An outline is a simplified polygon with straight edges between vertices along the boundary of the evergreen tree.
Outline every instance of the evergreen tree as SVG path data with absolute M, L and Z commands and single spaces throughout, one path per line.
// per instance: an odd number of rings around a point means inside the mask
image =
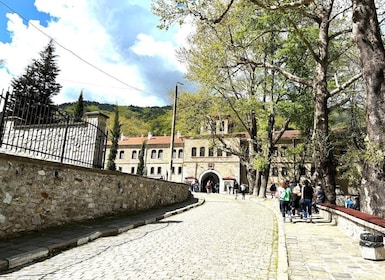
M 110 170 L 116 170 L 116 166 L 115 161 L 117 153 L 118 147 L 118 143 L 121 132 L 121 125 L 119 121 L 119 115 L 118 106 L 116 106 L 115 113 L 115 115 L 113 127 L 111 131 L 111 142 L 112 142 L 109 155 L 108 158 L 107 165 L 107 169 Z
M 84 107 L 83 94 L 83 90 L 82 90 L 79 96 L 77 103 L 75 104 L 75 108 L 74 115 L 75 121 L 80 121 L 82 119 L 84 112 Z
M 61 85 L 56 82 L 56 78 L 60 71 L 56 63 L 55 47 L 52 40 L 51 40 L 43 51 L 40 52 L 40 59 L 34 59 L 30 65 L 26 69 L 25 73 L 19 77 L 13 79 L 11 83 L 13 89 L 15 110 L 14 115 L 24 119 L 31 123 L 46 123 L 50 121 L 54 113 L 50 106 L 53 105 L 52 97 L 60 93 Z
M 43 51 L 40 52 L 40 58 L 33 60 L 31 65 L 28 66 L 25 73 L 20 77 L 13 79 L 12 81 L 13 93 L 31 97 L 40 102 L 47 104 L 53 104 L 52 97 L 60 93 L 61 85 L 55 81 L 60 71 L 56 63 L 55 47 L 52 40 L 51 40 Z
M 143 141 L 141 148 L 141 150 L 139 154 L 139 162 L 137 167 L 137 171 L 136 174 L 139 175 L 144 175 L 145 166 L 144 163 L 144 157 L 146 146 L 146 141 Z

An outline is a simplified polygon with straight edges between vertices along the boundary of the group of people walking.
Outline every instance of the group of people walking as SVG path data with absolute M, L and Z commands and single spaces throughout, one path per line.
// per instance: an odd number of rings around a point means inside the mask
M 321 186 L 319 185 L 315 188 L 311 187 L 309 180 L 304 180 L 303 185 L 282 181 L 277 188 L 275 184 L 270 187 L 270 191 L 279 199 L 280 205 L 280 209 L 284 222 L 288 219 L 292 223 L 294 215 L 300 216 L 301 219 L 305 219 L 308 223 L 312 222 L 312 215 L 313 211 L 318 213 L 317 203 L 323 203 L 325 200 L 325 194 Z

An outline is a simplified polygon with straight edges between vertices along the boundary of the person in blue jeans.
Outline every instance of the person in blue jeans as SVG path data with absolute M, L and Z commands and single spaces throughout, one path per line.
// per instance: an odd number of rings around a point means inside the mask
M 289 218 L 290 222 L 292 222 L 292 218 L 291 214 L 290 203 L 291 191 L 290 187 L 287 186 L 285 181 L 282 181 L 278 189 L 278 192 L 280 200 L 280 209 L 282 214 L 283 220 L 285 223 L 287 217 Z
M 305 179 L 303 189 L 302 188 L 303 207 L 303 215 L 306 220 L 307 223 L 312 222 L 312 206 L 314 194 L 314 190 L 313 189 L 310 185 L 310 183 L 307 179 L 306 181 Z

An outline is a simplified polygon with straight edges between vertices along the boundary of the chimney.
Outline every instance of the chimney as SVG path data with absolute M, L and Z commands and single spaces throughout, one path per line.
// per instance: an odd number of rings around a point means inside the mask
M 148 134 L 148 139 L 149 141 L 152 137 L 152 135 L 150 131 Z

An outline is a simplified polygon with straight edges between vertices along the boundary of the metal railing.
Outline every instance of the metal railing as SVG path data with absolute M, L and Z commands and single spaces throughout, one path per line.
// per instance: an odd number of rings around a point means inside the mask
M 98 125 L 97 121 L 89 119 L 75 119 L 62 111 L 56 106 L 42 102 L 31 97 L 23 95 L 18 95 L 3 91 L 0 95 L 0 153 L 12 154 L 45 160 L 71 164 L 93 168 L 104 168 L 104 163 L 107 139 L 107 134 Z

